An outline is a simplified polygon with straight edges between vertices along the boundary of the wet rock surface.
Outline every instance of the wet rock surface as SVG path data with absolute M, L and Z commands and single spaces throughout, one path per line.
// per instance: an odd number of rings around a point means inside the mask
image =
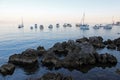
M 39 46 L 38 48 L 37 46 L 37 54 L 38 56 L 42 56 L 46 54 L 47 52 L 43 46 Z
M 47 54 L 45 55 L 44 56 L 42 60 L 42 63 L 48 66 L 48 65 L 52 65 L 57 68 L 63 67 L 68 68 L 75 68 L 75 69 L 81 66 L 86 65 L 91 65 L 95 64 L 94 65 L 98 63 L 103 64 L 108 64 L 106 63 L 115 64 L 117 63 L 117 59 L 114 56 L 107 53 L 105 54 L 98 54 L 93 46 L 90 42 L 85 41 L 85 42 L 83 41 L 82 43 L 76 42 L 72 41 L 74 40 L 69 40 L 68 42 L 58 43 L 56 43 L 53 47 L 49 49 Z M 66 54 L 63 59 L 60 59 L 59 56 L 56 55 L 56 51 L 58 55 L 59 52 L 59 55 Z M 102 39 L 101 37 L 99 41 L 102 41 Z
M 120 50 L 120 38 L 116 38 L 118 39 L 112 40 L 109 39 L 103 43 L 106 45 L 107 45 L 108 50 L 109 49 L 113 49 L 116 50 L 116 48 L 119 52 Z
M 30 66 L 34 66 L 38 61 L 38 56 L 36 50 L 32 49 L 27 49 L 27 50 L 23 52 L 20 54 L 15 54 L 10 56 L 9 59 L 9 63 L 12 63 L 16 65 L 25 66 L 23 67 Z
M 105 46 L 103 42 L 103 38 L 100 36 L 96 37 L 98 36 L 93 36 L 95 37 L 89 37 L 89 42 L 96 48 L 104 48 Z
M 12 75 L 15 69 L 15 66 L 13 64 L 7 63 L 9 64 L 5 64 L 0 67 L 0 73 L 4 75 Z

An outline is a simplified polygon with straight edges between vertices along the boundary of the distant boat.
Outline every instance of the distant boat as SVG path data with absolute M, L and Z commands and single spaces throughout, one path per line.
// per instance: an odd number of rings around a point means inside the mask
M 63 27 L 72 27 L 72 25 L 68 23 L 64 23 Z
M 72 25 L 71 24 L 67 24 L 68 27 L 72 27 Z
M 63 27 L 67 27 L 67 23 L 64 23 Z
M 78 23 L 77 22 L 76 27 L 80 27 L 81 24 Z
M 37 24 L 35 24 L 35 28 L 37 28 Z
M 48 27 L 50 29 L 54 28 L 52 27 L 54 26 L 50 24 Z
M 112 26 L 112 24 L 108 24 L 103 27 L 105 29 L 112 29 L 113 24 Z
M 33 26 L 31 26 L 30 29 L 33 29 Z
M 23 28 L 24 27 L 23 20 L 22 18 L 22 23 L 18 25 L 18 28 Z
M 120 22 L 116 22 L 115 26 L 116 24 L 116 26 L 120 26 Z
M 39 27 L 41 30 L 45 28 L 44 27 L 43 25 L 39 25 L 41 26 Z
M 99 29 L 103 26 L 100 24 L 99 26 L 99 24 L 95 24 L 97 25 L 93 26 L 93 29 Z
M 56 27 L 59 28 L 61 26 L 58 24 L 56 24 Z
M 80 29 L 85 30 L 89 30 L 89 25 L 88 24 L 84 24 L 85 17 L 85 13 L 84 12 L 83 17 L 81 21 L 82 24 L 80 24 Z

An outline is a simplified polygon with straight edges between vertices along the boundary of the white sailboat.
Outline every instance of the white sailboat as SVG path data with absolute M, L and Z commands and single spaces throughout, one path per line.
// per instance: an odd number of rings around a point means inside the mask
M 108 24 L 103 27 L 105 29 L 112 29 L 113 24 L 112 26 L 112 24 Z
M 22 18 L 22 23 L 18 25 L 18 28 L 23 28 L 24 27 L 23 20 Z
M 83 17 L 81 21 L 82 24 L 80 24 L 80 29 L 85 30 L 89 30 L 89 25 L 88 24 L 84 24 L 85 17 L 85 13 L 84 12 Z

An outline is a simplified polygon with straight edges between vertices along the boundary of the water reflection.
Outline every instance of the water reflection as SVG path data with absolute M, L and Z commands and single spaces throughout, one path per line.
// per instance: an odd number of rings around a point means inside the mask
M 61 42 L 66 41 L 70 39 L 76 39 L 80 38 L 84 36 L 86 37 L 95 36 L 101 36 L 105 39 L 104 40 L 110 39 L 114 40 L 113 39 L 120 37 L 120 35 L 119 35 L 116 33 L 120 31 L 120 26 L 115 26 L 110 30 L 98 29 L 100 30 L 95 30 L 90 27 L 90 30 L 84 31 L 84 32 L 78 27 L 73 26 L 71 27 L 63 27 L 62 25 L 58 28 L 48 29 L 48 27 L 44 25 L 44 29 L 41 29 L 37 28 L 35 32 L 35 29 L 31 30 L 30 27 L 30 25 L 25 25 L 25 27 L 20 29 L 19 29 L 15 26 L 9 26 L 7 25 L 6 27 L 2 26 L 0 26 L 0 56 L 2 60 L 0 62 L 2 64 L 4 64 L 4 59 L 8 59 L 10 55 L 14 54 L 15 53 L 19 53 L 23 51 L 28 48 L 35 48 L 40 45 L 44 46 L 47 49 L 54 45 L 53 44 L 57 42 Z M 66 75 L 69 74 L 73 75 L 76 79 L 75 80 L 92 80 L 99 79 L 97 78 L 103 74 L 104 74 L 107 80 L 109 76 L 112 80 L 118 80 L 120 79 L 120 75 L 119 75 L 115 72 L 118 67 L 119 70 L 120 65 L 99 65 L 101 64 L 96 65 L 82 66 L 77 69 L 70 69 L 62 68 L 56 69 L 53 67 L 47 68 L 43 66 L 42 67 L 39 62 L 39 65 L 31 68 L 24 68 L 16 69 L 13 75 L 4 77 L 1 74 L 0 76 L 0 80 L 16 80 L 17 77 L 17 80 L 25 80 L 27 76 L 28 77 L 30 76 L 34 77 L 42 75 L 47 72 L 52 71 L 60 72 L 64 74 L 66 73 Z M 103 53 L 107 52 L 112 54 L 113 53 L 117 58 L 120 63 L 120 57 L 119 52 L 107 50 L 106 49 L 104 50 L 98 50 L 102 53 Z M 104 78 L 100 77 L 99 80 L 104 80 L 102 79 Z M 119 62 L 118 64 L 120 64 Z
M 77 68 L 62 68 L 64 67 L 59 68 L 55 68 L 54 65 L 48 66 L 47 65 L 47 69 L 51 70 L 51 71 L 55 69 L 56 71 L 62 69 L 69 69 L 67 70 L 72 71 L 76 70 L 86 74 L 87 73 L 91 70 L 97 67 L 104 69 L 111 68 L 112 68 L 116 66 L 116 64 L 97 64 L 93 65 L 86 65 L 80 66 Z M 43 65 L 43 67 L 44 67 L 44 66 Z

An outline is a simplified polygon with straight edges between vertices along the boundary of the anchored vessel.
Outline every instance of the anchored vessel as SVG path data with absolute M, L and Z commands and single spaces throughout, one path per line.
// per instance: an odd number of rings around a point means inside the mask
M 88 24 L 84 24 L 85 17 L 85 13 L 84 12 L 83 17 L 81 21 L 82 24 L 80 24 L 80 29 L 85 30 L 89 30 L 89 25 Z
M 18 28 L 23 28 L 24 27 L 23 20 L 22 18 L 22 23 L 18 25 Z

